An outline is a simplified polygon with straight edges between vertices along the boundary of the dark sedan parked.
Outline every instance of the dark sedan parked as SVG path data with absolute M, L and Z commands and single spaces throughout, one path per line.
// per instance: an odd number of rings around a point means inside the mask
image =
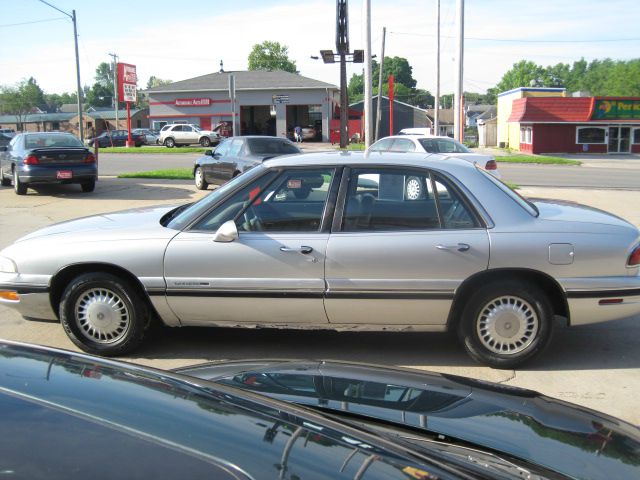
M 0 468 L 4 476 L 17 479 L 177 479 L 255 480 L 268 479 L 308 480 L 335 479 L 425 479 L 550 479 L 567 478 L 544 467 L 470 444 L 453 442 L 421 431 L 369 420 L 337 411 L 329 413 L 310 409 L 229 386 L 187 376 L 60 350 L 7 342 L 0 342 Z M 627 452 L 635 446 L 635 440 L 628 436 L 616 438 L 590 454 L 594 462 L 607 462 L 609 455 L 601 456 L 607 445 L 619 445 L 621 460 L 613 463 L 609 478 L 638 478 L 638 468 L 614 469 L 622 460 L 637 463 L 638 457 L 626 459 Z
M 239 136 L 226 139 L 213 151 L 207 150 L 204 155 L 195 161 L 193 172 L 196 187 L 201 190 L 205 190 L 210 183 L 223 183 L 270 158 L 282 155 L 303 153 L 296 145 L 287 139 L 279 137 L 263 136 Z
M 125 146 L 128 139 L 128 130 L 114 130 L 112 131 L 107 131 L 103 132 L 98 136 L 87 141 L 90 146 L 94 146 L 96 140 L 98 141 L 100 149 L 101 148 L 120 146 Z M 146 138 L 144 134 L 132 131 L 132 140 L 135 144 L 136 148 L 146 144 Z
M 90 192 L 94 190 L 97 177 L 97 167 L 95 157 L 89 149 L 83 146 L 80 140 L 71 134 L 58 132 L 34 132 L 17 134 L 7 146 L 0 146 L 0 178 L 2 186 L 10 186 L 12 180 L 16 194 L 25 196 L 28 187 L 35 184 L 56 183 L 71 183 L 80 184 L 83 192 Z

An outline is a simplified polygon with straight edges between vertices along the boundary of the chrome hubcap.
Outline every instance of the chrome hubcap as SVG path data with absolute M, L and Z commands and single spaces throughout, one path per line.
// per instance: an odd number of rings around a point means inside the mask
M 201 186 L 203 178 L 203 174 L 201 169 L 197 169 L 199 170 L 196 170 L 196 183 Z
M 502 354 L 515 354 L 523 351 L 534 341 L 539 329 L 539 319 L 532 306 L 521 298 L 513 296 L 502 296 L 491 301 L 484 306 L 477 319 L 477 334 L 483 346 L 493 353 Z
M 406 194 L 407 198 L 411 200 L 415 200 L 419 198 L 421 191 L 421 187 L 420 183 L 418 179 L 412 178 L 407 181 L 406 186 Z
M 107 344 L 118 341 L 127 333 L 131 321 L 130 314 L 123 300 L 111 290 L 104 288 L 96 288 L 85 291 L 77 301 L 75 307 L 76 319 L 81 333 L 87 338 L 95 342 Z

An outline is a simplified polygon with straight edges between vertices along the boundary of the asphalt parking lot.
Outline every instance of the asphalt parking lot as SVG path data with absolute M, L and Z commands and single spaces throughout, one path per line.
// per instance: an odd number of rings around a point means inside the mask
M 167 369 L 207 361 L 271 357 L 333 359 L 396 365 L 463 375 L 535 389 L 549 395 L 606 412 L 635 423 L 640 424 L 640 411 L 637 407 L 637 396 L 640 392 L 640 316 L 616 322 L 572 328 L 557 328 L 551 345 L 541 358 L 525 368 L 516 371 L 496 370 L 476 365 L 464 353 L 453 336 L 444 334 L 352 333 L 187 328 L 183 329 L 157 329 L 139 351 L 125 360 Z M 0 188 L 0 248 L 26 233 L 49 224 L 88 215 L 157 204 L 177 204 L 196 200 L 207 193 L 199 191 L 188 181 L 158 181 L 101 177 L 93 194 L 83 194 L 77 185 L 46 187 L 22 197 L 16 196 L 11 188 Z M 525 188 L 520 191 L 526 196 L 567 199 L 610 211 L 640 226 L 640 190 L 616 190 Z M 26 321 L 13 311 L 0 305 L 0 337 L 76 350 L 56 322 Z

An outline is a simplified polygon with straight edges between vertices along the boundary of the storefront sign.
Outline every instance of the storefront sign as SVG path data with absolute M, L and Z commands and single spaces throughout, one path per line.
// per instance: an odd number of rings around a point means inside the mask
M 640 100 L 596 100 L 592 120 L 600 119 L 611 120 L 636 119 L 640 120 Z
M 131 102 L 136 102 L 137 96 L 137 81 L 136 66 L 123 63 L 117 63 L 118 71 L 118 95 L 120 101 Z
M 277 95 L 273 95 L 272 98 L 273 104 L 288 104 L 289 102 L 289 95 L 279 94 Z
M 184 107 L 190 107 L 211 106 L 211 98 L 182 98 L 180 99 L 175 99 L 175 106 Z

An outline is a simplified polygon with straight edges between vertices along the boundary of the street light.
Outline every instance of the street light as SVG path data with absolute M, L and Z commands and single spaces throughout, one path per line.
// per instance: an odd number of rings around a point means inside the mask
M 38 0 L 42 3 L 45 4 L 63 14 L 71 18 L 73 24 L 74 36 L 77 83 L 77 105 L 79 121 L 79 132 L 80 140 L 84 142 L 84 131 L 82 109 L 82 93 L 80 77 L 79 56 L 78 50 L 77 29 L 76 14 L 75 10 L 72 10 L 72 15 L 43 0 Z

